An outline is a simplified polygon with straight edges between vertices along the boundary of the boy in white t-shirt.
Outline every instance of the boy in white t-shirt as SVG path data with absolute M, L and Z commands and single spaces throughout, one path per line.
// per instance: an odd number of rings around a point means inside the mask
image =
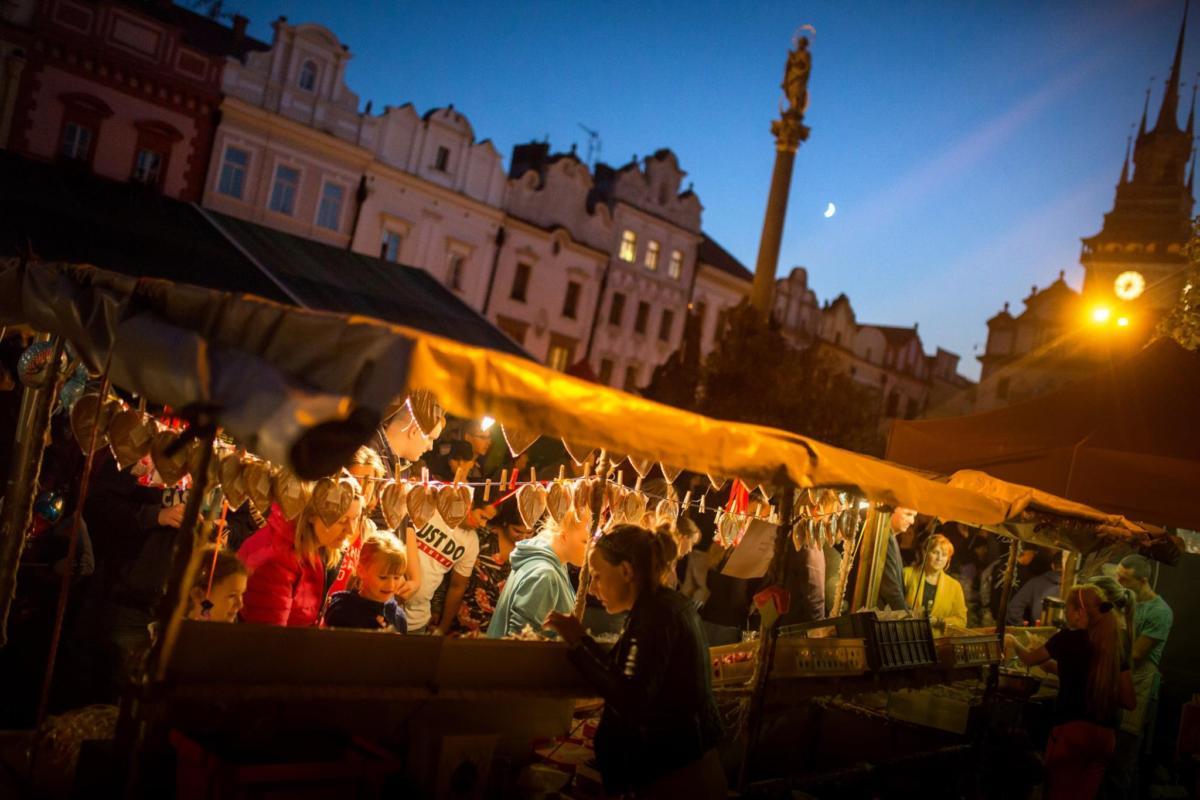
M 463 528 L 450 529 L 436 512 L 428 524 L 416 532 L 415 541 L 417 556 L 421 561 L 421 585 L 405 604 L 409 633 L 432 633 L 445 634 L 455 618 L 476 562 L 479 550 L 479 540 L 475 530 Z M 431 616 L 430 601 L 446 573 L 452 571 L 439 624 L 434 629 L 426 630 Z

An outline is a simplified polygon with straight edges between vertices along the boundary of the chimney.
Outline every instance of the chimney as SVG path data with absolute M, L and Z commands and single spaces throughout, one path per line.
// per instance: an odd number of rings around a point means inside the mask
M 245 39 L 246 29 L 249 21 L 247 17 L 239 14 L 235 14 L 232 18 L 232 26 L 233 40 L 236 46 L 244 43 Z

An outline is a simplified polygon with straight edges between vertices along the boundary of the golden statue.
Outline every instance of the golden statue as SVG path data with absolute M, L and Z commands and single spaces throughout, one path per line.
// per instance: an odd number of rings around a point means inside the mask
M 802 36 L 797 38 L 794 49 L 790 51 L 785 69 L 785 75 L 782 85 L 783 90 L 789 104 L 789 110 L 803 114 L 806 110 L 808 103 L 807 85 L 811 68 L 811 55 L 808 48 L 809 44 L 808 38 Z

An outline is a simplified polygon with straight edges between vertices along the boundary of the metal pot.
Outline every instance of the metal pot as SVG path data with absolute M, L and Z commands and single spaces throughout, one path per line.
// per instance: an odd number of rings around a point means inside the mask
M 1066 626 L 1066 603 L 1062 598 L 1054 597 L 1045 597 L 1043 604 L 1041 622 L 1041 626 L 1062 628 Z

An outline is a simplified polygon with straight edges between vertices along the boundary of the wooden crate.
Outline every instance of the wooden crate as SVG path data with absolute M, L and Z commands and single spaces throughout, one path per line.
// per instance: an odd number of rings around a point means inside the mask
M 713 686 L 737 685 L 749 681 L 752 676 L 757 652 L 758 641 L 751 641 L 709 648 L 713 672 Z
M 937 638 L 935 644 L 939 665 L 948 668 L 991 665 L 1000 662 L 1002 655 L 1002 648 L 998 636 L 993 634 L 966 636 L 948 636 Z
M 784 678 L 825 675 L 859 675 L 868 672 L 868 663 L 866 641 L 862 638 L 809 638 L 797 636 L 788 636 L 777 639 L 771 676 Z

